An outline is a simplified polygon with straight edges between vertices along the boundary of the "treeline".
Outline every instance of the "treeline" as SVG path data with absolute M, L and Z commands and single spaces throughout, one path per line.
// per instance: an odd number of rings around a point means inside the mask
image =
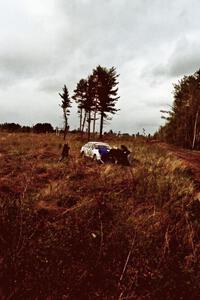
M 103 134 L 103 127 L 106 120 L 111 120 L 110 115 L 115 114 L 118 110 L 115 106 L 119 96 L 117 96 L 118 89 L 117 85 L 118 85 L 117 79 L 119 75 L 116 72 L 115 67 L 107 68 L 99 66 L 92 70 L 94 71 L 85 79 L 80 79 L 71 98 L 66 85 L 64 85 L 63 92 L 59 94 L 62 99 L 62 103 L 61 106 L 63 110 L 64 120 L 65 121 L 64 138 L 69 128 L 68 119 L 73 99 L 77 105 L 78 109 L 79 121 L 79 131 L 81 132 L 88 131 L 88 140 L 91 132 L 96 133 L 96 122 L 99 118 L 100 123 L 99 134 L 101 138 Z
M 174 85 L 174 101 L 170 111 L 161 111 L 163 114 L 162 118 L 166 119 L 166 124 L 160 128 L 156 136 L 162 140 L 171 143 L 175 144 L 179 146 L 194 149 L 200 149 L 200 70 L 189 76 L 184 76 L 178 83 Z
M 44 133 L 56 133 L 56 135 L 64 134 L 64 130 L 57 127 L 55 128 L 49 123 L 38 123 L 31 127 L 29 126 L 21 126 L 20 124 L 14 123 L 2 123 L 4 124 L 0 124 L 0 132 L 21 133 L 39 133 L 37 134 Z M 129 134 L 131 133 L 126 133 L 118 131 L 119 132 L 114 132 L 111 128 L 111 130 L 103 132 L 103 137 L 106 138 L 118 138 L 116 137 L 123 138 L 132 138 L 130 139 L 138 138 L 145 139 L 149 140 L 153 138 L 150 134 L 146 135 L 138 133 L 140 132 Z M 68 130 L 70 134 L 80 134 L 80 133 L 79 129 Z M 84 137 L 86 138 L 88 132 L 84 133 Z M 95 138 L 97 134 L 95 131 Z
M 2 123 L 4 124 L 0 124 L 0 129 L 1 131 L 12 132 L 24 132 L 28 133 L 30 132 L 39 133 L 43 133 L 50 132 L 48 133 L 54 132 L 54 130 L 53 126 L 49 123 L 38 123 L 31 127 L 29 126 L 22 126 L 18 124 L 14 123 Z

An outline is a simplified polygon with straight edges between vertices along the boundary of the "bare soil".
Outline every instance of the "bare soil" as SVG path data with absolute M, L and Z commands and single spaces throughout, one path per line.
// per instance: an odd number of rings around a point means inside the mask
M 192 171 L 195 181 L 199 183 L 200 185 L 200 151 L 184 149 L 176 146 L 163 143 L 158 144 L 163 148 L 164 148 L 168 150 L 174 154 L 177 158 L 184 160 L 184 161 L 186 164 Z

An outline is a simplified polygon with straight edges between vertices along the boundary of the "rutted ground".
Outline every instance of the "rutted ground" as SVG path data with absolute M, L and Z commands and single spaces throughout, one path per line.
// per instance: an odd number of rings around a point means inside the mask
M 166 149 L 172 153 L 178 158 L 184 161 L 187 166 L 192 170 L 195 179 L 200 185 L 200 151 L 190 150 L 185 149 L 177 147 L 172 145 L 161 143 L 159 144 L 161 147 Z

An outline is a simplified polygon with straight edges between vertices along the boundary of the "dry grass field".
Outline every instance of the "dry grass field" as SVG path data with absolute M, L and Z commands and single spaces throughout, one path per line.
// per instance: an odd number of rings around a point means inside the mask
M 200 295 L 199 283 L 200 279 L 200 225 L 199 220 L 200 216 L 199 185 L 194 178 L 191 168 L 172 152 L 156 144 L 150 144 L 141 139 L 122 139 L 118 138 L 107 140 L 109 144 L 119 146 L 123 143 L 129 147 L 135 160 L 131 167 L 108 164 L 99 165 L 91 160 L 80 157 L 80 148 L 85 141 L 72 134 L 67 137 L 70 147 L 70 159 L 59 162 L 63 142 L 62 137 L 54 135 L 18 134 L 0 133 L 0 298 L 13 300 L 24 299 L 36 300 L 83 299 L 199 299 Z

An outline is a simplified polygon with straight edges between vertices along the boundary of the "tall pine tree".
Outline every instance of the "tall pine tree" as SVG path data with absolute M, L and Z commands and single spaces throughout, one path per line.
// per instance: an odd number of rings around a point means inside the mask
M 100 138 L 102 137 L 103 131 L 104 120 L 109 118 L 109 114 L 114 114 L 119 110 L 115 108 L 116 103 L 120 97 L 118 96 L 117 95 L 118 89 L 117 87 L 118 83 L 117 79 L 119 75 L 116 72 L 115 68 L 113 67 L 109 69 L 102 67 L 100 65 L 94 70 L 93 71 L 93 78 L 95 78 L 95 96 L 97 100 L 97 109 L 100 115 Z
M 67 132 L 69 128 L 68 119 L 68 115 L 69 117 L 70 112 L 69 108 L 71 107 L 71 99 L 70 99 L 68 90 L 65 84 L 63 88 L 63 90 L 62 88 L 63 92 L 61 95 L 59 92 L 60 97 L 62 98 L 62 102 L 61 105 L 60 105 L 63 110 L 64 122 L 64 140 L 65 140 Z
M 87 103 L 87 97 L 88 83 L 86 79 L 81 79 L 77 84 L 77 86 L 75 90 L 74 89 L 74 94 L 72 98 L 74 99 L 77 104 L 78 108 L 78 112 L 80 121 L 79 125 L 79 129 L 81 132 L 85 129 L 84 128 L 86 117 L 87 111 L 86 113 Z
M 87 120 L 88 127 L 87 125 L 88 139 L 89 141 L 90 137 L 91 129 L 92 111 L 94 110 L 95 87 L 95 83 L 91 74 L 87 79 L 81 79 L 78 83 L 76 88 L 74 91 L 73 99 L 75 99 L 75 100 L 78 105 L 78 112 L 80 119 L 80 129 L 82 133 L 84 130 L 85 124 Z

